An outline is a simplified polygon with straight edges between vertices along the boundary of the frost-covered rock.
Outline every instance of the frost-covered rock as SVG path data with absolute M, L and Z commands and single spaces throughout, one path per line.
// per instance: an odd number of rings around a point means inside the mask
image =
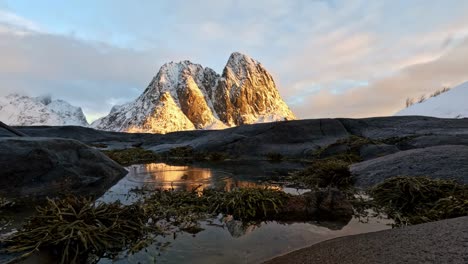
M 81 108 L 73 106 L 65 101 L 61 100 L 52 100 L 51 96 L 37 97 L 32 97 L 16 94 L 11 94 L 4 97 L 0 97 L 0 120 L 8 125 L 25 126 L 47 125 L 54 126 L 73 125 L 84 126 L 88 126 L 88 124 Z
M 407 108 L 402 110 L 394 115 L 401 116 L 416 115 L 437 117 L 442 118 L 464 118 L 468 117 L 468 82 L 464 83 L 455 87 L 450 90 L 439 95 L 438 96 L 429 98 L 423 102 L 412 105 Z
M 112 131 L 164 133 L 183 130 L 204 129 L 220 129 L 238 125 L 296 119 L 293 114 L 281 98 L 270 74 L 265 70 L 261 64 L 245 55 L 233 52 L 221 76 L 211 69 L 186 61 L 176 63 L 172 62 L 164 64 L 145 90 L 142 95 L 132 102 L 121 106 L 113 107 L 109 115 L 95 121 L 92 126 L 98 129 Z

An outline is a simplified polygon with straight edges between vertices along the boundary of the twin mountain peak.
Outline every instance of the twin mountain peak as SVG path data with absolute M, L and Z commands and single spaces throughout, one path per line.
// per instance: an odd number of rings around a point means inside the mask
M 243 54 L 236 52 L 230 56 L 221 76 L 209 68 L 186 61 L 176 63 L 172 62 L 164 64 L 143 93 L 135 101 L 119 106 L 115 106 L 108 115 L 95 121 L 91 126 L 101 130 L 131 132 L 165 133 L 176 131 L 199 129 L 218 129 L 246 124 L 288 120 L 296 119 L 294 115 L 279 94 L 273 78 L 259 62 Z

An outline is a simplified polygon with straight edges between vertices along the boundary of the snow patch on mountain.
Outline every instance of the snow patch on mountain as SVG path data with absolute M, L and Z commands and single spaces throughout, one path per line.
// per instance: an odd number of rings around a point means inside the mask
M 58 126 L 69 125 L 88 126 L 85 115 L 83 113 L 81 108 L 73 106 L 65 101 L 61 100 L 52 100 L 51 96 L 36 97 L 32 97 L 16 94 L 11 94 L 0 98 L 0 121 L 1 121 L 9 125 L 20 126 L 37 126 L 41 125 Z
M 199 129 L 220 129 L 238 125 L 296 119 L 295 117 L 281 98 L 272 77 L 260 63 L 241 53 L 232 53 L 221 76 L 211 69 L 186 61 L 176 63 L 172 62 L 164 64 L 145 90 L 135 101 L 121 106 L 113 107 L 109 115 L 93 122 L 92 127 L 99 129 L 111 131 L 134 132 L 166 133 L 175 131 Z
M 423 116 L 429 116 L 443 118 L 464 118 L 468 117 L 468 81 L 462 84 L 451 89 L 450 90 L 435 97 L 428 98 L 428 99 L 421 103 L 417 103 L 406 108 L 396 113 L 395 115 L 400 116 L 418 115 Z

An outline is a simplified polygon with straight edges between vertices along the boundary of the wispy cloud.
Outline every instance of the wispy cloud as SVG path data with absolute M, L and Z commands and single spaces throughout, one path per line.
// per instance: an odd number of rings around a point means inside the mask
M 375 81 L 365 86 L 357 86 L 340 94 L 335 94 L 328 90 L 322 90 L 318 93 L 308 98 L 303 105 L 296 109 L 299 115 L 308 115 L 314 117 L 336 117 L 340 116 L 353 117 L 363 117 L 391 115 L 404 107 L 405 99 L 409 97 L 414 98 L 434 92 L 436 90 L 447 86 L 452 87 L 468 80 L 468 71 L 466 71 L 466 61 L 468 61 L 468 39 L 467 39 L 442 56 L 429 62 L 409 66 L 390 76 Z
M 152 78 L 160 61 L 168 60 L 171 56 L 163 50 L 156 52 L 142 52 L 118 48 L 101 43 L 87 43 L 69 36 L 62 36 L 44 33 L 34 32 L 27 34 L 19 34 L 12 30 L 0 32 L 0 95 L 16 92 L 32 95 L 51 94 L 56 97 L 62 98 L 76 105 L 82 106 L 85 112 L 90 115 L 92 119 L 106 114 L 114 103 L 127 101 L 137 97 Z

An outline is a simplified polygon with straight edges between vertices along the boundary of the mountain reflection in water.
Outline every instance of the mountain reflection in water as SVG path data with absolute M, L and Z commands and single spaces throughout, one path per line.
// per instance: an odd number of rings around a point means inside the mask
M 164 163 L 154 163 L 150 164 L 135 165 L 128 167 L 129 173 L 126 178 L 129 182 L 140 183 L 142 188 L 149 189 L 170 189 L 190 191 L 196 189 L 200 191 L 207 188 L 213 188 L 222 189 L 229 191 L 235 188 L 244 187 L 242 188 L 264 186 L 270 188 L 280 189 L 278 186 L 246 179 L 236 179 L 231 172 L 208 168 L 187 166 L 171 165 Z

